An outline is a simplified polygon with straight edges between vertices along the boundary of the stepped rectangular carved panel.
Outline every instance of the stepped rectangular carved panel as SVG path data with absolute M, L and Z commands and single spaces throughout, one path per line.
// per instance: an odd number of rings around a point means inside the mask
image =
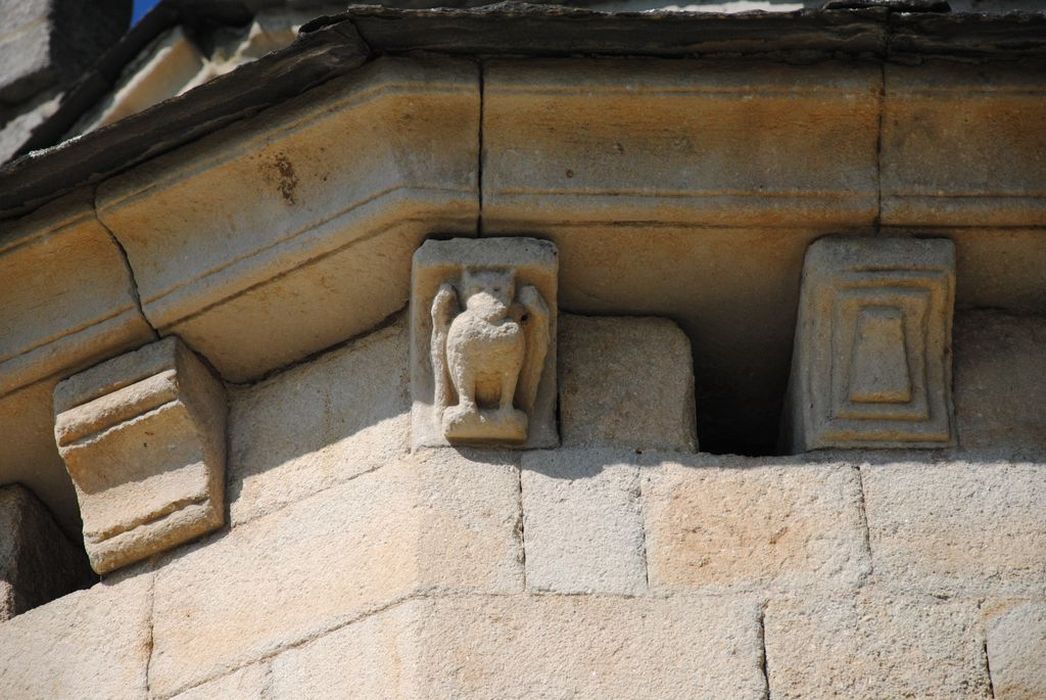
M 197 357 L 174 336 L 121 356 L 61 382 L 55 390 L 55 437 L 69 473 L 75 485 L 83 519 L 84 540 L 93 568 L 101 574 L 177 545 L 219 527 L 224 522 L 225 404 L 224 388 Z
M 530 448 L 554 446 L 559 443 L 555 426 L 558 253 L 553 243 L 527 238 L 429 240 L 415 252 L 412 276 L 411 317 L 412 447 L 473 443 L 517 445 Z
M 826 238 L 812 244 L 805 260 L 790 387 L 788 438 L 795 451 L 829 447 L 938 447 L 952 443 L 951 342 L 955 257 L 953 244 L 949 240 Z

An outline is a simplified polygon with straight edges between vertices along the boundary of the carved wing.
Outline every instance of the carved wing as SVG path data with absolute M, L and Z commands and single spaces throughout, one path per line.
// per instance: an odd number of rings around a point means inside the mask
M 526 310 L 527 314 L 523 327 L 526 347 L 524 361 L 520 374 L 516 395 L 517 405 L 526 412 L 530 413 L 535 402 L 548 350 L 550 338 L 550 315 L 548 307 L 535 286 L 526 285 L 520 289 L 519 300 Z
M 459 311 L 458 300 L 456 292 L 451 284 L 445 283 L 439 286 L 431 307 L 432 325 L 432 333 L 430 345 L 430 352 L 434 381 L 434 405 L 438 416 L 454 398 L 450 396 L 450 387 L 446 355 L 446 346 L 450 323 Z

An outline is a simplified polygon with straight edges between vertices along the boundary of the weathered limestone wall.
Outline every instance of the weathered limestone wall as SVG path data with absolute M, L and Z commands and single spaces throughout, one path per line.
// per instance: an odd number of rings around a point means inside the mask
M 932 451 L 823 451 L 795 457 L 758 458 L 694 453 L 692 427 L 672 418 L 694 410 L 693 395 L 650 382 L 650 370 L 688 384 L 690 346 L 668 320 L 560 318 L 560 431 L 574 446 L 532 451 L 442 448 L 409 451 L 408 329 L 404 315 L 366 336 L 252 385 L 230 386 L 227 526 L 215 534 L 115 573 L 101 583 L 0 623 L 0 690 L 5 697 L 213 698 L 306 697 L 530 697 L 534 696 L 735 698 L 840 697 L 1040 698 L 1046 691 L 1046 434 L 1042 413 L 1029 405 L 1026 423 L 1009 423 L 1013 403 L 1033 400 L 1044 391 L 1041 372 L 1015 385 L 1006 369 L 1040 362 L 1042 320 L 984 311 L 956 315 L 957 448 Z M 628 401 L 620 410 L 584 398 L 592 363 L 615 333 L 632 344 L 607 355 L 607 378 Z M 660 412 L 641 432 L 630 432 L 627 411 Z M 1000 351 L 989 355 L 978 346 L 994 328 Z
M 101 538 L 137 530 L 149 543 L 111 566 L 95 558 L 103 582 L 0 622 L 0 697 L 637 697 L 1046 698 L 1046 244 L 1043 200 L 1046 100 L 1041 65 L 996 62 L 967 67 L 930 59 L 912 66 L 836 57 L 803 65 L 756 60 L 487 58 L 384 55 L 298 97 L 100 181 L 0 228 L 0 275 L 7 283 L 0 311 L 0 476 L 37 491 L 70 534 L 81 524 L 66 474 L 72 443 L 108 439 L 164 402 L 192 401 L 178 367 L 155 367 L 70 404 L 54 403 L 56 384 L 97 363 L 176 334 L 209 374 L 215 416 L 228 404 L 227 449 L 193 449 L 222 436 L 216 421 L 197 421 L 119 445 L 127 475 L 96 495 L 79 481 L 82 508 L 109 503 L 82 521 Z M 461 248 L 489 249 L 502 236 L 518 237 L 503 248 L 556 245 L 558 272 L 526 276 L 506 301 L 552 313 L 541 359 L 543 449 L 435 448 L 412 428 L 421 393 L 412 366 L 451 350 L 412 329 L 404 307 L 421 286 L 410 261 L 427 238 L 471 237 Z M 916 431 L 792 443 L 793 457 L 736 456 L 773 453 L 792 351 L 813 339 L 843 359 L 874 348 L 863 378 L 850 403 L 885 405 L 876 417 L 918 414 L 921 391 L 934 423 L 922 450 L 910 449 Z M 820 280 L 836 292 L 868 267 L 880 292 L 904 283 L 926 303 L 860 291 L 853 308 L 818 331 L 795 321 L 807 302 L 829 310 L 829 295 L 805 297 L 804 257 L 827 236 L 861 249 Z M 150 526 L 201 496 L 185 474 L 222 474 L 225 488 L 206 492 L 207 536 L 147 539 Z M 433 274 L 429 293 L 491 261 L 479 252 Z M 87 405 L 92 432 L 55 446 L 56 426 Z M 799 361 L 792 376 L 836 379 L 836 367 Z M 436 442 L 485 437 L 474 424 L 451 436 L 442 417 Z M 416 319 L 439 309 L 435 295 L 413 309 Z M 136 398 L 99 407 L 110 388 Z M 856 329 L 868 308 L 873 328 L 858 342 Z M 121 477 L 94 458 L 83 471 Z M 941 249 L 930 257 L 909 254 L 919 245 Z
M 1029 156 L 1046 150 L 1042 66 L 989 61 L 970 71 L 936 59 L 912 66 L 832 59 L 801 66 L 760 60 L 574 59 L 485 59 L 385 55 L 316 89 L 112 177 L 75 200 L 75 226 L 49 209 L 0 227 L 0 266 L 14 280 L 0 322 L 16 331 L 0 336 L 0 419 L 17 439 L 0 441 L 0 480 L 28 483 L 72 534 L 80 527 L 73 494 L 53 442 L 50 396 L 56 381 L 162 334 L 177 334 L 231 382 L 251 382 L 374 327 L 408 302 L 410 256 L 425 237 L 525 235 L 553 241 L 559 250 L 558 306 L 571 313 L 652 315 L 674 319 L 692 342 L 697 431 L 703 451 L 773 454 L 789 370 L 803 258 L 811 242 L 826 235 L 948 238 L 955 244 L 957 309 L 1001 309 L 1017 316 L 1046 313 L 1046 244 L 1041 159 Z M 33 274 L 50 259 L 75 269 Z M 999 405 L 1021 424 L 1016 401 Z M 589 441 L 588 427 L 564 440 Z M 660 447 L 686 443 L 679 432 Z

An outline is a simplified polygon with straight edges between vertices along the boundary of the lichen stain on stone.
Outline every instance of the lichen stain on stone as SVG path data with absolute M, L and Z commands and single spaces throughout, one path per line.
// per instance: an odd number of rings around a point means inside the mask
M 272 165 L 276 172 L 277 184 L 278 189 L 283 199 L 288 205 L 292 205 L 296 204 L 295 192 L 299 182 L 293 164 L 285 154 L 280 153 L 275 156 Z

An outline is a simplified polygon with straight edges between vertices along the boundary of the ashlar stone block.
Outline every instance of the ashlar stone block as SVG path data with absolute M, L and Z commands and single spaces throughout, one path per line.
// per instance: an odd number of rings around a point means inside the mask
M 411 298 L 412 448 L 458 444 L 503 444 L 530 448 L 555 446 L 558 442 L 555 424 L 556 374 L 556 305 L 558 258 L 554 244 L 529 238 L 458 239 L 425 242 L 414 255 Z
M 572 594 L 599 593 L 638 595 L 646 591 L 646 566 L 640 494 L 640 476 L 633 452 L 602 450 L 533 451 L 523 455 L 521 481 L 526 577 L 528 590 Z
M 407 321 L 404 314 L 392 324 L 311 361 L 244 388 L 230 391 L 228 479 L 226 496 L 232 527 L 392 462 L 409 452 L 410 412 Z
M 787 66 L 780 62 L 713 60 L 547 59 L 529 57 L 524 60 L 492 60 L 484 65 L 483 112 L 484 166 L 482 170 L 484 229 L 491 223 L 560 228 L 564 222 L 616 222 L 646 222 L 644 237 L 658 228 L 649 223 L 688 222 L 704 225 L 851 225 L 874 220 L 877 208 L 877 137 L 879 130 L 881 72 L 873 67 L 824 61 L 816 65 Z
M 698 456 L 679 462 L 666 462 L 643 468 L 641 486 L 646 532 L 645 544 L 650 588 L 654 593 L 692 593 L 781 592 L 806 594 L 816 590 L 854 590 L 865 582 L 872 568 L 861 510 L 860 474 L 853 466 L 840 463 L 804 464 L 782 459 Z
M 881 220 L 884 225 L 901 225 L 953 227 L 1042 225 L 1046 220 L 1046 200 L 1043 195 L 1046 178 L 1046 161 L 1036 155 L 1046 151 L 1046 70 L 1041 62 L 1011 61 L 986 62 L 979 71 L 971 71 L 957 61 L 925 60 L 916 65 L 884 64 L 880 138 Z
M 955 395 L 957 439 L 963 449 L 1039 457 L 1046 454 L 1046 402 L 1046 318 L 1039 316 L 1018 316 L 995 310 L 978 310 L 964 311 L 957 316 L 955 331 Z
M 992 681 L 993 697 L 997 700 L 1031 700 L 1046 697 L 1046 602 L 1037 601 L 1019 604 L 988 622 L 986 648 Z
M 861 476 L 875 583 L 892 591 L 918 591 L 933 596 L 1029 595 L 1039 597 L 1046 595 L 1046 521 L 1042 505 L 1046 502 L 1046 470 L 1040 462 L 1023 463 L 1006 461 L 948 462 L 929 464 L 922 461 L 861 465 Z
M 952 241 L 940 239 L 823 238 L 810 246 L 806 255 L 795 340 L 784 438 L 794 452 L 820 448 L 885 447 L 933 448 L 953 444 L 951 381 L 951 335 L 955 282 L 955 253 Z
M 85 555 L 68 540 L 46 508 L 25 488 L 17 483 L 0 488 L 0 622 L 66 594 L 90 581 L 90 573 Z
M 138 700 L 149 696 L 147 678 L 151 647 L 150 618 L 152 607 L 152 574 L 146 574 L 98 583 L 90 589 L 73 593 L 0 624 L 0 695 L 6 699 L 49 698 L 105 698 L 113 700 Z
M 767 697 L 762 668 L 758 602 L 730 597 L 623 598 L 616 596 L 541 595 L 467 596 L 410 600 L 277 655 L 273 663 L 273 697 L 372 698 L 665 698 L 755 700 Z
M 560 421 L 564 446 L 592 447 L 651 448 L 692 452 L 697 448 L 694 380 L 690 341 L 682 330 L 670 319 L 649 317 L 589 317 L 564 314 L 561 318 L 559 376 Z
M 497 596 L 523 592 L 523 557 L 519 540 L 519 473 L 517 452 L 441 449 L 422 451 L 253 520 L 160 562 L 158 566 L 150 688 L 158 696 L 164 698 L 316 637 L 414 595 L 429 596 L 481 593 Z M 359 690 L 348 697 L 372 697 Z M 290 696 L 310 696 L 304 690 Z
M 101 574 L 185 542 L 221 526 L 224 521 L 224 484 L 226 404 L 223 385 L 193 352 L 173 336 L 108 361 L 59 383 L 55 390 L 55 435 L 59 450 L 75 485 L 83 519 L 84 540 L 93 569 Z
M 941 601 L 928 598 L 859 596 L 854 598 L 813 598 L 770 600 L 764 618 L 767 675 L 770 697 L 781 700 L 796 698 L 846 698 L 852 700 L 879 700 L 885 698 L 989 699 L 991 695 L 975 601 Z

